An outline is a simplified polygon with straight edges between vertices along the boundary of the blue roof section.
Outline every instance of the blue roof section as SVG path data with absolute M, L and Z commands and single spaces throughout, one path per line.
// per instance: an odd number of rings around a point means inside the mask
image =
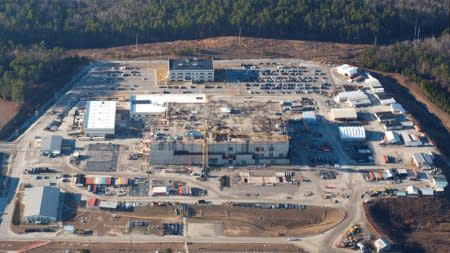
M 91 101 L 87 102 L 86 106 L 85 115 L 85 123 L 84 121 L 85 126 L 83 127 L 88 128 L 89 116 L 90 106 L 90 102 Z
M 130 99 L 130 112 L 132 113 L 136 112 L 136 105 L 139 104 L 152 104 L 152 101 L 150 100 L 136 100 L 136 95 L 132 95 Z
M 43 190 L 43 194 L 41 202 L 40 211 L 41 212 L 39 212 L 41 216 L 54 217 L 58 217 L 59 196 L 59 189 L 55 187 L 45 186 Z

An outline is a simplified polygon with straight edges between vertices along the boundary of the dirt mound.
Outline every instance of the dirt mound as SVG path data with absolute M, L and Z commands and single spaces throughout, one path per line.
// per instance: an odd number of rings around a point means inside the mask
M 381 232 L 389 236 L 400 249 L 403 252 L 432 252 L 439 253 L 450 252 L 450 201 L 442 198 L 397 198 L 395 199 L 380 199 L 366 204 L 364 208 L 372 222 L 378 227 Z
M 15 116 L 18 111 L 20 107 L 20 104 L 13 102 L 8 101 L 0 99 L 0 129 L 7 124 L 6 123 L 8 122 Z
M 134 45 L 117 47 L 104 49 L 92 49 L 72 50 L 68 52 L 70 55 L 76 54 L 89 57 L 93 59 L 158 59 L 165 60 L 169 57 L 193 55 L 203 57 L 213 57 L 217 59 L 254 58 L 299 58 L 307 60 L 341 62 L 347 62 L 354 57 L 361 53 L 367 45 L 335 43 L 309 41 L 287 40 L 283 40 L 243 37 L 228 36 L 226 37 L 218 37 L 199 40 L 184 40 L 146 44 L 139 44 L 137 51 Z

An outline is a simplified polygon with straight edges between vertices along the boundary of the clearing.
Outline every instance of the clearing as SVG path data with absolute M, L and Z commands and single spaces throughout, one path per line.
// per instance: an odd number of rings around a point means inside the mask
M 15 102 L 8 101 L 6 100 L 0 99 L 0 129 L 4 127 L 17 113 L 20 108 L 20 104 Z
M 394 199 L 381 199 L 373 201 L 365 205 L 364 208 L 370 218 L 378 228 L 382 234 L 387 234 L 400 248 L 401 252 L 430 252 L 439 253 L 450 252 L 450 201 L 442 198 L 422 198 L 418 202 L 416 198 L 396 198 Z

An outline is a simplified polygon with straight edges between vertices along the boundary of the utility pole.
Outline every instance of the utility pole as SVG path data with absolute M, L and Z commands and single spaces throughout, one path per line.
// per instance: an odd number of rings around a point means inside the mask
M 137 52 L 138 49 L 138 34 L 136 31 L 135 38 L 135 48 Z

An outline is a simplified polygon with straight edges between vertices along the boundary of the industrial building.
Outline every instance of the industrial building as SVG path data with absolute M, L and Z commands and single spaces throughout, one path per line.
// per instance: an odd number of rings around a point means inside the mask
M 60 193 L 58 188 L 54 187 L 46 186 L 40 187 L 26 188 L 24 192 L 23 202 L 24 206 L 24 219 L 26 223 L 46 224 L 56 222 L 58 217 L 59 205 L 59 199 Z
M 90 101 L 86 103 L 85 122 L 84 132 L 86 136 L 93 137 L 103 137 L 110 136 L 115 134 L 115 128 L 116 106 L 116 101 Z
M 348 65 L 349 64 L 345 64 L 338 66 L 336 69 L 337 73 L 348 78 L 352 78 L 356 76 L 357 76 L 359 71 L 357 67 Z
M 137 121 L 139 120 L 146 121 L 153 117 L 160 115 L 165 113 L 168 105 L 172 103 L 177 104 L 189 104 L 206 103 L 206 98 L 204 94 L 153 94 L 149 95 L 135 95 L 131 96 L 130 101 L 130 118 Z
M 406 111 L 401 104 L 397 103 L 394 103 L 390 105 L 391 112 L 394 114 L 401 115 L 405 114 L 406 112 Z
M 432 175 L 432 180 L 431 185 L 437 193 L 438 192 L 444 192 L 445 187 L 449 186 L 448 185 L 448 182 L 445 176 L 443 175 L 434 175 L 433 177 Z
M 40 147 L 40 151 L 41 155 L 48 156 L 59 156 L 61 153 L 63 138 L 62 136 L 56 135 L 52 135 L 50 136 L 46 136 L 42 138 L 41 146 Z
M 384 143 L 387 144 L 400 144 L 402 143 L 399 133 L 395 131 L 387 131 L 385 134 L 384 139 Z
M 331 116 L 334 121 L 347 121 L 356 120 L 357 118 L 357 113 L 355 109 L 353 108 L 332 108 L 331 111 Z
M 345 142 L 362 142 L 366 140 L 366 135 L 364 127 L 360 126 L 343 126 L 339 127 L 339 135 L 341 140 Z
M 185 81 L 206 82 L 210 82 L 214 81 L 214 74 L 213 61 L 208 59 L 201 59 L 193 58 L 191 59 L 170 59 L 168 64 L 169 74 L 169 81 Z
M 289 164 L 289 143 L 285 123 L 281 117 L 269 112 L 275 112 L 280 111 L 280 104 L 276 102 L 246 102 L 239 98 L 231 99 L 226 101 L 221 99 L 215 100 L 210 100 L 205 104 L 170 104 L 167 113 L 160 117 L 159 124 L 156 120 L 152 125 L 154 132 L 151 147 L 150 164 L 202 165 L 221 166 L 267 164 Z
M 383 92 L 379 92 L 381 93 L 375 93 L 374 95 L 377 99 L 381 105 L 388 105 L 395 104 L 396 102 L 396 100 L 391 96 Z
M 432 169 L 434 157 L 432 153 L 416 153 L 412 155 L 412 159 L 417 168 L 426 170 L 427 169 Z
M 357 91 L 348 91 L 342 92 L 338 94 L 333 98 L 336 102 L 345 104 L 352 107 L 356 107 L 367 106 L 371 104 L 371 103 L 367 95 L 363 92 L 359 90 L 355 90 Z
M 364 81 L 365 84 L 367 84 L 372 93 L 376 94 L 379 93 L 383 93 L 384 91 L 384 89 L 382 85 L 379 81 L 379 80 L 375 78 L 371 75 L 368 73 L 367 72 L 367 77 Z

